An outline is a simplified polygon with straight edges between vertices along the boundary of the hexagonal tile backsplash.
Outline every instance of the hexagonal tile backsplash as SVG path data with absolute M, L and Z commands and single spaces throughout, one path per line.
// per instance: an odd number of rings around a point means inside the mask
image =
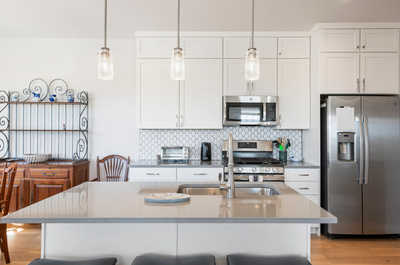
M 288 159 L 296 161 L 302 160 L 302 130 L 278 130 L 266 127 L 226 127 L 221 130 L 172 130 L 139 130 L 139 159 L 156 159 L 156 155 L 159 154 L 162 146 L 188 146 L 190 149 L 190 158 L 193 160 L 200 160 L 200 150 L 202 142 L 210 142 L 212 146 L 212 160 L 220 160 L 223 141 L 228 138 L 228 133 L 232 132 L 234 140 L 275 140 L 279 137 L 285 137 L 289 138 L 291 142 L 291 146 L 288 150 Z M 274 150 L 274 156 L 278 158 L 278 150 Z

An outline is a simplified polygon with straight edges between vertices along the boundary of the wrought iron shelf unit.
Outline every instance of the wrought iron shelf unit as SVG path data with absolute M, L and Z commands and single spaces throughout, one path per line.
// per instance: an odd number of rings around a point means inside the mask
M 11 158 L 23 158 L 24 154 L 52 154 L 52 159 L 63 160 L 82 160 L 88 158 L 88 93 L 84 91 L 75 94 L 73 90 L 68 88 L 67 83 L 61 79 L 55 79 L 48 84 L 43 79 L 35 79 L 30 82 L 29 87 L 20 92 L 16 91 L 11 92 L 2 90 L 0 92 L 0 158 L 6 159 Z

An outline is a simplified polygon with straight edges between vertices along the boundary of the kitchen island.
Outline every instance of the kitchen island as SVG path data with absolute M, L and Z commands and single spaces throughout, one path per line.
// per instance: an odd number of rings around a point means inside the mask
M 262 183 L 264 190 L 275 190 L 280 195 L 272 195 L 258 192 L 248 193 L 239 191 L 244 185 L 238 187 L 238 196 L 230 200 L 221 195 L 192 195 L 189 202 L 173 204 L 153 204 L 144 202 L 144 196 L 149 193 L 158 192 L 176 192 L 180 188 L 178 183 L 85 183 L 8 215 L 1 219 L 1 223 L 42 223 L 42 256 L 53 258 L 70 258 L 117 256 L 121 265 L 129 265 L 136 255 L 147 253 L 180 254 L 209 253 L 216 255 L 218 264 L 224 264 L 224 256 L 231 253 L 244 253 L 270 255 L 298 255 L 310 258 L 310 223 L 334 223 L 338 221 L 335 217 L 282 183 Z M 252 187 L 243 190 L 257 190 Z

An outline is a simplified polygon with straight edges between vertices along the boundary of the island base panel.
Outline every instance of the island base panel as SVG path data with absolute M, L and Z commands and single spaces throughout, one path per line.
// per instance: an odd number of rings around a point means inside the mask
M 146 253 L 156 253 L 176 255 L 208 253 L 216 256 L 218 265 L 225 265 L 225 255 L 233 253 L 244 253 L 262 255 L 299 255 L 310 259 L 310 228 L 308 224 L 279 224 L 269 223 L 263 224 L 239 223 L 185 223 L 181 224 L 171 223 L 77 223 L 71 224 L 50 223 L 42 225 L 42 258 L 75 259 L 114 256 L 118 257 L 119 265 L 130 265 L 133 259 L 138 255 Z

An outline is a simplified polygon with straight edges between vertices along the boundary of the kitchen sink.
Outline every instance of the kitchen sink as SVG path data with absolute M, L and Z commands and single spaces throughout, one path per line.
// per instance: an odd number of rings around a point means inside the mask
M 277 190 L 266 184 L 243 184 L 237 183 L 235 193 L 236 197 L 249 197 L 270 196 L 279 195 L 279 192 Z M 178 193 L 182 193 L 192 195 L 205 195 L 225 196 L 227 191 L 223 189 L 220 189 L 220 185 L 216 184 L 184 184 L 179 186 Z

